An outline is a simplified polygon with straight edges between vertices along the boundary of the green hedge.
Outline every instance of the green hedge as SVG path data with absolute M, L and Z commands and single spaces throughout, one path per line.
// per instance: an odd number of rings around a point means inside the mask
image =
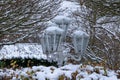
M 0 60 L 0 68 L 6 68 L 4 67 L 11 68 L 23 67 L 27 67 L 38 66 L 42 65 L 45 66 L 54 66 L 58 67 L 57 64 L 57 62 L 52 62 L 54 61 L 50 62 L 46 60 L 42 59 L 39 60 L 39 59 L 32 58 L 34 59 L 24 58 L 26 59 L 18 58 L 14 58 L 12 59 L 4 59 Z

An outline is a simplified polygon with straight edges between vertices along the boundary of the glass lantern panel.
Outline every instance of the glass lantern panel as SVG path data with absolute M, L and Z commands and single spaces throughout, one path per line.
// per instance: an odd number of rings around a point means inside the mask
M 56 43 L 57 45 L 56 40 L 56 34 L 54 34 L 53 41 L 53 50 L 55 53 L 56 49 Z
M 43 53 L 47 52 L 46 51 L 44 43 L 46 43 L 44 41 L 44 37 L 42 37 L 41 40 L 41 42 Z
M 76 39 L 76 37 L 73 37 L 73 42 L 74 48 L 76 53 L 78 53 L 78 49 Z
M 77 47 L 79 54 L 81 52 L 81 48 L 83 43 L 82 42 L 82 38 L 80 37 L 78 38 L 77 38 L 76 42 L 77 40 Z
M 49 53 L 50 53 L 50 46 L 49 39 L 49 35 L 46 34 L 45 36 L 45 40 L 46 44 L 45 42 L 46 46 L 46 52 Z
M 45 42 L 46 44 L 45 39 L 44 35 L 41 39 L 41 42 L 43 53 L 46 53 L 46 45 Z
M 50 52 L 54 51 L 53 50 L 54 40 L 54 35 L 50 34 L 52 35 L 49 35 L 49 44 Z
M 56 45 L 54 46 L 56 46 L 55 50 L 58 50 L 58 48 L 60 44 L 61 38 L 61 34 L 56 34 Z

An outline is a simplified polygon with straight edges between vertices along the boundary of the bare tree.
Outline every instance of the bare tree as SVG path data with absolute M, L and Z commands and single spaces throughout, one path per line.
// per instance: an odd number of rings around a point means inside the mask
M 120 47 L 119 49 L 120 41 L 120 16 L 119 11 L 120 13 L 120 7 L 119 5 L 120 1 L 118 0 L 114 1 L 108 0 L 81 0 L 77 2 L 83 2 L 80 5 L 80 7 L 82 8 L 75 12 L 73 12 L 73 15 L 76 20 L 78 26 L 80 26 L 86 30 L 90 35 L 90 41 L 89 46 L 94 53 L 100 57 L 104 59 L 104 60 L 108 66 L 109 67 L 113 69 L 118 68 L 119 68 L 120 64 L 118 64 L 120 60 Z
M 56 14 L 57 16 L 58 9 L 60 5 L 59 5 L 61 1 L 59 0 L 55 1 L 57 0 L 0 0 L 0 45 L 10 44 L 15 43 L 36 32 L 41 30 L 44 26 L 44 23 L 48 21 L 54 17 Z

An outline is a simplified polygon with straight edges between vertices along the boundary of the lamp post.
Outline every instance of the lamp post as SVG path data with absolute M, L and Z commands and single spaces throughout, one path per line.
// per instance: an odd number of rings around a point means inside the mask
M 62 37 L 64 30 L 60 29 L 61 28 L 54 26 L 50 26 L 52 27 L 49 27 L 46 29 L 45 30 L 43 33 L 42 37 L 41 38 L 41 43 L 44 55 L 45 54 L 46 54 L 48 59 L 54 59 L 52 58 L 56 56 L 54 55 L 58 55 L 54 52 L 59 52 L 59 51 L 61 47 L 60 46 L 63 38 Z
M 53 21 L 55 23 L 62 29 L 64 30 L 64 34 L 63 32 L 64 35 L 63 36 L 64 40 L 66 38 L 66 34 L 70 23 L 71 21 L 71 19 L 65 16 L 58 16 L 54 18 Z
M 86 33 L 82 31 L 74 31 L 72 35 L 72 40 L 75 52 L 78 57 L 79 55 L 79 60 L 81 60 L 81 58 L 82 58 L 84 53 L 86 50 L 88 43 L 89 39 L 89 35 Z

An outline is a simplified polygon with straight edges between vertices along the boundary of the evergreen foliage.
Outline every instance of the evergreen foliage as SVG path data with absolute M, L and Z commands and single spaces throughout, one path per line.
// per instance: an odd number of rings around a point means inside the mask
M 26 67 L 39 66 L 41 65 L 46 66 L 56 66 L 57 68 L 57 62 L 51 61 L 53 62 L 46 61 L 48 60 L 40 59 L 41 60 L 37 59 L 33 58 L 34 59 L 26 58 L 25 59 L 19 58 L 14 58 L 10 59 L 4 59 L 0 60 L 0 68 L 6 68 L 4 67 L 11 68 L 15 68 L 22 67 Z

